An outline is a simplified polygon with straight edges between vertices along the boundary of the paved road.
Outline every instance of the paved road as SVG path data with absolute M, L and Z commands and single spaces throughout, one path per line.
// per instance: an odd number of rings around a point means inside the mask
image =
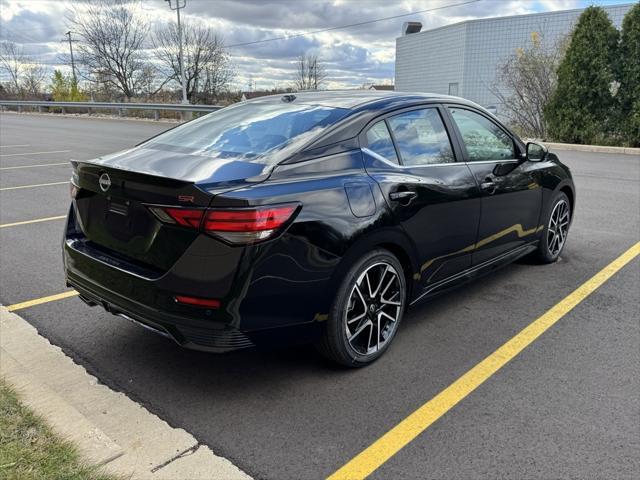
M 201 441 L 257 478 L 286 479 L 320 478 L 333 472 L 640 239 L 640 157 L 564 152 L 558 154 L 573 170 L 578 191 L 578 210 L 562 261 L 546 267 L 521 262 L 411 311 L 386 357 L 365 370 L 345 371 L 328 365 L 308 347 L 268 352 L 244 352 L 218 356 L 183 350 L 168 341 L 72 298 L 25 309 L 20 314 L 107 385 L 126 393 L 175 426 L 185 428 Z M 374 473 L 371 478 L 638 478 L 640 474 L 640 306 L 639 301 L 640 261 L 634 260 L 527 349 Z M 0 115 L 0 167 L 64 162 L 69 158 L 84 159 L 131 145 L 171 125 L 139 122 L 6 114 Z M 0 303 L 10 304 L 64 291 L 60 255 L 62 221 L 52 221 L 0 229 Z M 65 184 L 0 191 L 0 224 L 66 214 L 69 190 Z M 66 165 L 0 171 L 0 188 L 65 181 L 70 172 Z M 61 150 L 70 152 L 19 156 L 6 154 Z

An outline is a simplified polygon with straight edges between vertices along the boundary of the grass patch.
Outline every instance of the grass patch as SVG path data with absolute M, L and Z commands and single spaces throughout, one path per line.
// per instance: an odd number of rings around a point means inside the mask
M 0 478 L 4 480 L 27 480 L 54 479 L 77 480 L 113 480 L 117 478 L 100 472 L 98 467 L 90 466 L 83 462 L 75 446 L 70 442 L 62 439 L 53 432 L 41 417 L 20 403 L 18 395 L 0 378 Z

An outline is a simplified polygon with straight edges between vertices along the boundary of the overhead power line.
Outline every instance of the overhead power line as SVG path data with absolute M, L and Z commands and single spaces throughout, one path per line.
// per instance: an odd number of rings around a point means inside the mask
M 331 31 L 365 25 L 404 17 L 460 6 L 462 6 L 483 1 L 481 0 L 468 0 L 463 2 L 425 9 L 398 15 L 344 25 L 290 35 L 286 35 L 248 42 L 227 45 L 226 48 L 231 48 L 259 44 L 273 41 L 284 40 Z

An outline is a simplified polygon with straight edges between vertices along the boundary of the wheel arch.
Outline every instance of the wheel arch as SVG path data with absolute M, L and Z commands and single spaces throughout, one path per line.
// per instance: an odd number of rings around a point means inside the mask
M 405 247 L 396 242 L 388 242 L 386 241 L 375 246 L 389 251 L 397 258 L 401 265 L 402 265 L 407 287 L 407 295 L 409 302 L 413 296 L 414 273 L 416 269 Z
M 563 185 L 559 187 L 558 191 L 559 191 L 563 193 L 568 197 L 570 205 L 571 213 L 571 217 L 573 217 L 574 207 L 575 209 L 575 194 L 574 189 L 568 182 Z
M 330 305 L 345 274 L 354 263 L 366 253 L 374 249 L 380 248 L 388 250 L 397 258 L 403 268 L 407 287 L 407 300 L 409 304 L 413 296 L 415 281 L 415 272 L 419 271 L 419 264 L 415 247 L 406 234 L 398 228 L 391 227 L 363 235 L 350 246 L 334 271 L 329 284 L 333 287 L 327 290 L 327 301 Z

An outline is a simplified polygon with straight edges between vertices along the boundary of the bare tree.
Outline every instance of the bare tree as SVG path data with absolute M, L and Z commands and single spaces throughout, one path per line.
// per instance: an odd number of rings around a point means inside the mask
M 27 94 L 35 97 L 40 95 L 43 90 L 43 84 L 47 76 L 48 70 L 44 65 L 38 62 L 30 61 L 31 62 L 24 66 L 21 83 L 24 91 Z
M 21 79 L 26 59 L 20 47 L 12 42 L 4 41 L 0 43 L 0 67 L 5 74 L 9 79 L 6 85 L 6 87 L 11 93 L 20 94 L 22 90 Z
M 223 42 L 211 28 L 183 23 L 182 27 L 185 86 L 188 100 L 193 101 L 198 94 L 214 97 L 229 84 L 233 76 L 233 71 L 230 65 L 229 56 L 224 48 Z M 180 75 L 177 24 L 169 23 L 156 32 L 152 39 L 158 61 L 168 70 L 168 79 L 180 83 Z
M 235 76 L 235 72 L 229 61 L 229 57 L 226 51 L 221 49 L 217 58 L 213 61 L 205 65 L 205 70 L 203 82 L 199 95 L 204 103 L 211 103 L 217 101 L 219 96 L 224 92 L 228 91 L 229 85 Z
M 498 98 L 510 121 L 524 135 L 542 139 L 546 138 L 547 128 L 544 119 L 543 111 L 556 87 L 557 76 L 556 72 L 558 65 L 564 54 L 564 40 L 552 48 L 544 48 L 542 39 L 536 31 L 531 34 L 532 42 L 530 47 L 523 49 L 519 49 L 502 64 L 498 70 L 496 81 L 489 89 Z
M 155 80 L 157 72 L 155 66 L 149 64 L 142 68 L 140 83 L 140 91 L 144 96 L 149 97 L 153 95 L 157 91 L 155 87 Z
M 78 46 L 79 62 L 86 67 L 88 74 L 84 75 L 86 79 L 100 71 L 99 78 L 118 90 L 127 98 L 133 97 L 140 87 L 146 63 L 142 49 L 149 30 L 148 24 L 141 15 L 139 3 L 128 0 L 93 0 L 72 6 L 70 17 L 71 27 L 82 39 Z
M 317 55 L 309 54 L 304 54 L 299 56 L 296 65 L 296 76 L 294 82 L 294 87 L 298 90 L 316 90 L 320 88 L 327 76 L 324 66 Z
M 100 70 L 96 70 L 90 74 L 88 83 L 90 96 L 92 100 L 115 101 L 119 95 L 119 91 L 114 87 L 113 76 L 108 72 Z
M 9 79 L 5 86 L 9 93 L 23 97 L 26 95 L 33 96 L 37 96 L 41 94 L 44 80 L 47 74 L 47 69 L 42 63 L 24 54 L 22 47 L 12 42 L 2 42 L 0 45 L 0 70 L 4 72 L 6 77 Z

